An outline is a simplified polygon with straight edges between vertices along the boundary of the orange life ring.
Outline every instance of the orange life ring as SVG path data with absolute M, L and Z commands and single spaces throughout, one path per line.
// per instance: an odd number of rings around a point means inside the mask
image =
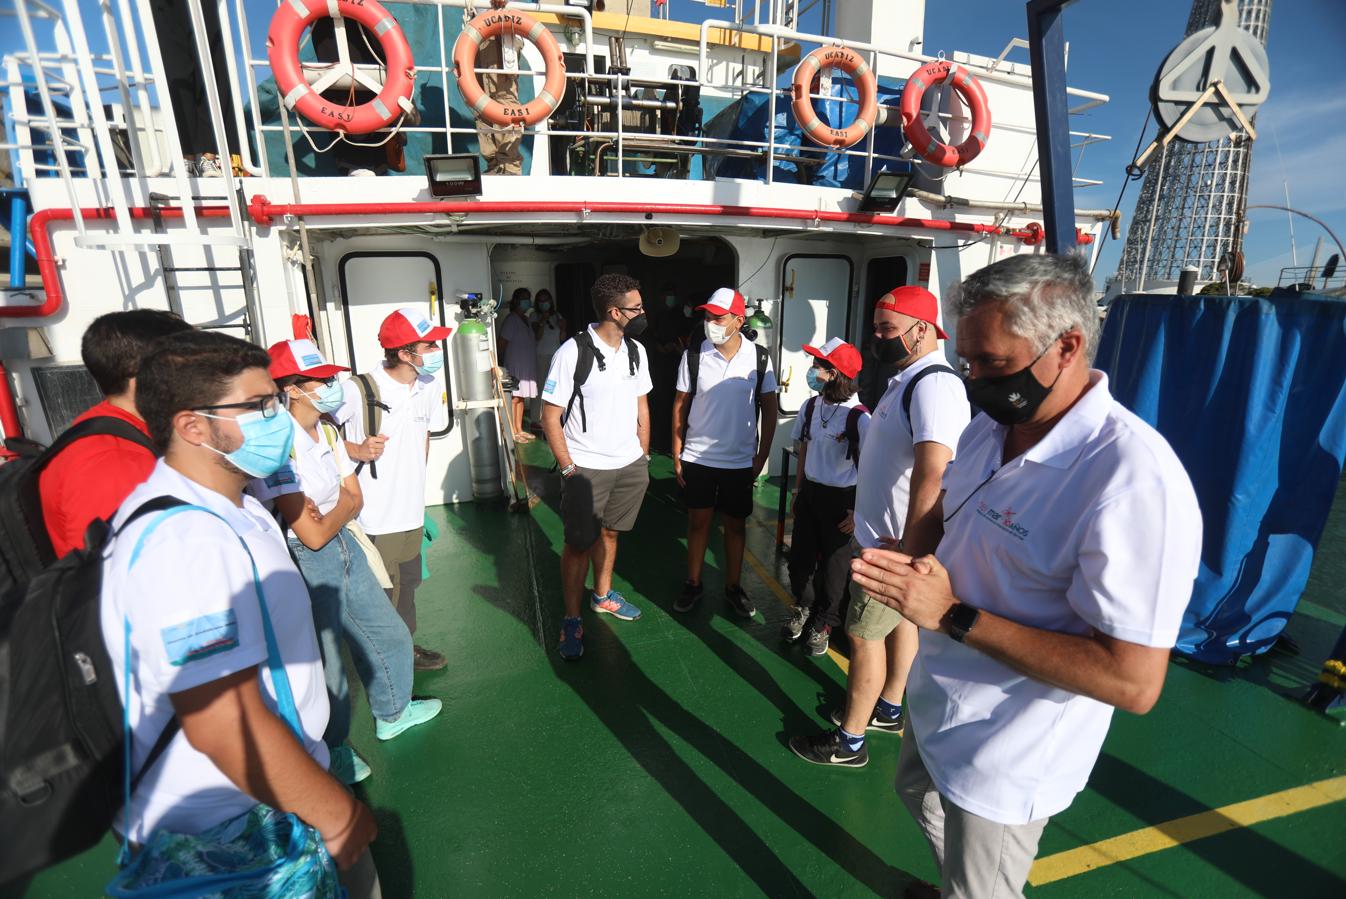
M 944 60 L 937 60 L 923 66 L 910 76 L 905 85 L 900 100 L 900 111 L 904 135 L 918 154 L 927 161 L 946 168 L 961 167 L 976 158 L 985 147 L 991 130 L 991 116 L 986 95 L 980 83 L 964 68 Z M 972 121 L 970 134 L 958 147 L 936 141 L 924 124 L 921 115 L 922 100 L 928 88 L 945 80 L 951 83 L 971 112 Z
M 874 74 L 859 53 L 844 46 L 828 46 L 811 51 L 796 67 L 791 84 L 793 113 L 808 138 L 821 146 L 845 149 L 853 146 L 865 137 L 874 126 L 877 115 L 877 84 Z M 840 129 L 829 126 L 821 121 L 815 112 L 810 95 L 814 78 L 824 68 L 839 68 L 851 76 L 857 87 L 860 108 L 856 117 L 846 129 Z
M 467 104 L 478 118 L 496 126 L 534 125 L 550 117 L 562 99 L 566 86 L 564 57 L 557 41 L 541 23 L 526 14 L 513 10 L 492 10 L 475 17 L 465 25 L 454 46 L 453 56 L 457 85 Z M 481 87 L 475 71 L 476 59 L 482 43 L 506 33 L 517 34 L 532 42 L 541 53 L 545 64 L 545 81 L 542 89 L 534 99 L 525 104 L 506 105 L 488 96 Z
M 288 0 L 280 4 L 271 21 L 267 38 L 268 58 L 285 106 L 324 128 L 351 134 L 366 134 L 388 127 L 409 107 L 414 85 L 414 63 L 412 51 L 398 23 L 376 0 Z M 355 106 L 342 106 L 324 100 L 305 80 L 299 57 L 299 43 L 307 28 L 316 20 L 325 17 L 353 19 L 377 36 L 384 56 L 386 72 L 383 88 L 372 101 Z

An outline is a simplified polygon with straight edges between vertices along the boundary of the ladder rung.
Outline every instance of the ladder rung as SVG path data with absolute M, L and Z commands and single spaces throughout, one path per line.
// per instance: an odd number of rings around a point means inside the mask
M 162 271 L 169 272 L 243 272 L 243 266 L 217 267 L 208 267 L 162 267 Z

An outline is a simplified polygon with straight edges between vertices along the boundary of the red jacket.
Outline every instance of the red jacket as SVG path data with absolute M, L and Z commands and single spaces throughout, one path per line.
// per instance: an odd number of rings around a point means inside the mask
M 50 538 L 58 558 L 83 545 L 86 530 L 93 519 L 110 517 L 134 488 L 147 479 L 156 464 L 157 457 L 144 447 L 114 436 L 98 435 L 79 439 L 58 455 L 40 475 L 39 488 L 43 515 Z M 111 416 L 129 422 L 148 435 L 146 423 L 135 415 L 103 401 L 78 416 L 72 424 L 97 416 Z

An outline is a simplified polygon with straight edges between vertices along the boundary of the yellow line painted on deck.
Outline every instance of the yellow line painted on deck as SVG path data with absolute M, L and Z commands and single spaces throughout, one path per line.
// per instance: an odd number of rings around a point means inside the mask
M 1341 801 L 1346 800 L 1346 776 L 1339 776 L 1166 822 L 1036 860 L 1031 870 L 1028 882 L 1035 887 L 1043 885 L 1208 837 Z
M 759 579 L 765 583 L 780 602 L 789 608 L 794 608 L 794 601 L 791 595 L 769 571 L 750 549 L 745 546 L 744 553 L 744 558 Z M 848 660 L 829 645 L 827 654 L 843 673 L 848 675 L 849 666 Z

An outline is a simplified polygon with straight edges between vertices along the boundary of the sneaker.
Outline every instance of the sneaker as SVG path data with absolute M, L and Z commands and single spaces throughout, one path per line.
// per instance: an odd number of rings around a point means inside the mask
M 730 606 L 741 616 L 745 618 L 752 618 L 756 613 L 756 609 L 751 599 L 740 585 L 732 585 L 725 588 L 725 597 Z
M 594 612 L 609 614 L 621 620 L 629 621 L 638 619 L 642 612 L 629 602 L 617 590 L 610 590 L 607 595 L 601 598 L 595 593 L 591 593 L 590 607 Z
M 345 785 L 352 785 L 360 782 L 371 776 L 372 770 L 368 765 L 354 750 L 349 744 L 343 744 L 332 749 L 330 754 L 329 773 Z
M 782 627 L 782 636 L 788 642 L 793 643 L 799 640 L 805 628 L 810 612 L 809 608 L 802 606 L 796 606 L 793 610 L 791 616 Z
M 376 737 L 380 740 L 386 741 L 394 738 L 410 728 L 429 721 L 438 715 L 442 709 L 442 700 L 432 698 L 412 699 L 397 718 L 391 721 L 376 720 Z
M 570 660 L 578 660 L 583 654 L 583 629 L 581 619 L 577 617 L 564 619 L 560 638 L 558 646 L 558 650 L 563 659 Z
M 218 157 L 208 158 L 202 156 L 197 159 L 195 165 L 195 174 L 199 177 L 223 177 L 223 170 L 220 161 Z
M 859 767 L 865 766 L 869 759 L 867 746 L 863 745 L 857 750 L 850 750 L 842 738 L 839 731 L 829 731 L 824 733 L 803 737 L 792 737 L 788 743 L 790 749 L 799 757 L 814 764 Z
M 417 645 L 414 649 L 414 669 L 420 671 L 438 670 L 447 666 L 447 659 L 443 654 Z
M 876 706 L 866 728 L 867 732 L 871 731 L 886 733 L 900 733 L 904 725 L 904 714 L 901 710 L 896 716 L 890 718 L 881 714 Z M 844 713 L 844 707 L 836 707 L 831 712 L 829 717 L 832 723 L 838 727 L 843 726 L 842 717 Z
M 703 585 L 689 580 L 685 582 L 684 587 L 680 595 L 673 605 L 673 611 L 681 613 L 690 612 L 699 602 L 704 594 Z
M 373 170 L 366 168 L 355 168 L 348 171 L 347 175 L 351 177 L 377 177 L 377 173 Z
M 831 627 L 826 624 L 819 627 L 811 626 L 806 630 L 805 637 L 808 654 L 814 656 L 821 656 L 827 652 L 829 644 Z

